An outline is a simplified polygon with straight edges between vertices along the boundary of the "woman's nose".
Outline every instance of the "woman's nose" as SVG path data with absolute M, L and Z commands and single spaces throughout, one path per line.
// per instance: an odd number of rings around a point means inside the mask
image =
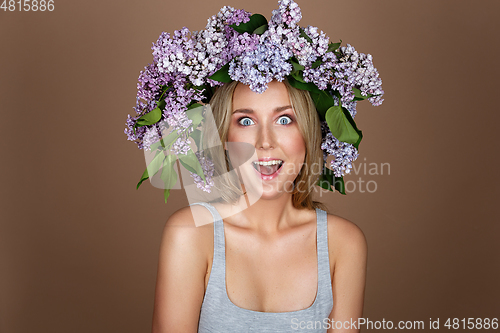
M 256 149 L 272 149 L 276 147 L 276 139 L 275 134 L 272 128 L 272 126 L 262 126 L 259 131 L 258 133 Z

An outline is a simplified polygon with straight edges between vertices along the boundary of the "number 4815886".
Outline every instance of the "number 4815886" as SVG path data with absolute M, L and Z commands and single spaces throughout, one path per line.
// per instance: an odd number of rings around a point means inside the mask
M 54 0 L 17 0 L 19 1 L 11 0 L 4 0 L 0 6 L 0 9 L 3 9 L 5 11 L 17 11 L 15 10 L 22 11 L 53 11 L 55 7 L 54 6 Z

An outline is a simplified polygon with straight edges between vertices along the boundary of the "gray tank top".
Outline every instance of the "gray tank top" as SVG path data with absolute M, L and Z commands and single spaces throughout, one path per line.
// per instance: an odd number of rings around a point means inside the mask
M 317 242 L 318 278 L 317 295 L 312 305 L 306 309 L 288 312 L 260 312 L 242 308 L 232 303 L 227 294 L 225 275 L 225 246 L 224 227 L 222 219 L 218 212 L 213 206 L 206 203 L 195 203 L 205 207 L 212 213 L 214 220 L 214 251 L 212 267 L 200 313 L 198 333 L 242 333 L 247 332 L 272 333 L 293 332 L 297 331 L 325 333 L 329 323 L 328 318 L 333 307 L 333 302 L 328 249 L 327 220 L 327 215 L 325 211 L 316 208 L 317 224 Z

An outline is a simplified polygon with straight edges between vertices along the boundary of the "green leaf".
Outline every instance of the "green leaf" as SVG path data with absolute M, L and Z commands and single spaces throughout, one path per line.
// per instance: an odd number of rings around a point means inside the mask
M 368 94 L 367 96 L 362 95 L 360 90 L 357 88 L 353 88 L 353 91 L 355 95 L 355 99 L 354 100 L 360 101 L 364 100 L 373 96 L 372 94 Z
M 163 141 L 164 140 L 159 140 L 161 141 L 158 141 L 152 144 L 151 145 L 150 147 L 151 151 L 155 151 L 161 146 L 159 145 L 164 146 L 162 145 Z
M 228 83 L 232 82 L 232 80 L 228 73 L 229 69 L 229 63 L 225 64 L 227 65 L 222 66 L 219 70 L 209 77 L 211 79 L 219 82 Z
M 165 99 L 160 99 L 162 100 L 155 102 L 157 103 L 157 107 L 161 110 L 165 109 L 166 104 Z
M 340 47 L 341 43 L 342 42 L 337 42 L 339 43 L 331 43 L 329 44 L 327 52 L 333 52 L 335 51 Z
M 332 191 L 331 186 L 332 183 L 329 181 L 327 177 L 325 177 L 322 173 L 319 178 L 317 184 L 319 186 L 324 189 L 331 191 Z
M 197 128 L 204 118 L 203 113 L 203 108 L 201 107 L 197 109 L 195 109 L 193 108 L 189 110 L 188 111 L 186 114 L 189 119 L 192 120 L 192 124 L 193 128 Z M 198 106 L 203 106 L 200 104 L 198 104 Z
M 321 59 L 316 61 L 310 66 L 314 69 L 318 67 L 322 64 L 322 60 Z
M 172 154 L 168 154 L 170 155 L 166 155 L 164 159 L 163 159 L 161 176 L 160 176 L 164 183 L 165 187 L 165 189 L 170 189 L 174 186 L 177 181 L 177 174 L 175 170 L 174 165 L 177 159 L 177 156 Z
M 323 171 L 318 180 L 318 181 L 317 185 L 327 190 L 332 191 L 332 186 L 334 183 L 333 178 L 334 180 L 334 175 L 332 170 L 329 169 L 325 166 L 323 166 Z
M 136 122 L 134 126 L 134 127 L 138 127 L 150 125 L 157 123 L 161 118 L 162 113 L 160 109 L 158 107 L 144 115 L 139 118 Z
M 138 183 L 136 188 L 138 189 L 143 182 L 151 176 L 152 177 L 159 171 L 162 164 L 163 159 L 164 155 L 162 152 L 157 152 L 156 156 L 153 159 L 147 167 Z
M 253 34 L 262 35 L 268 28 L 268 24 L 265 24 L 257 28 L 253 31 Z
M 334 100 L 333 98 L 328 92 L 319 90 L 321 91 L 317 92 L 310 92 L 311 97 L 313 100 L 316 106 L 316 108 L 320 116 L 320 120 L 325 120 L 325 115 L 327 111 L 330 107 L 334 106 Z
M 351 123 L 348 118 L 345 114 L 341 106 L 332 106 L 326 111 L 325 119 L 334 137 L 340 141 L 352 144 L 356 144 L 360 138 L 357 129 Z
M 195 143 L 199 150 L 201 150 L 202 149 L 201 144 L 201 136 L 202 132 L 200 130 L 196 129 L 191 133 L 190 137 L 191 136 L 192 137 Z
M 167 136 L 162 139 L 163 145 L 166 147 L 170 147 L 179 137 L 179 133 L 175 130 L 172 130 Z
M 167 201 L 170 195 L 170 189 L 164 189 L 164 200 L 166 204 L 167 202 Z
M 190 110 L 204 105 L 200 104 L 201 103 L 193 103 L 189 105 L 187 109 L 188 110 Z
M 138 189 L 143 182 L 149 178 L 148 171 L 147 167 L 146 169 L 142 175 L 140 180 L 137 185 L 136 189 Z
M 291 74 L 291 76 L 297 81 L 301 83 L 307 84 L 306 83 L 303 78 L 303 73 L 299 71 L 297 71 Z
M 306 39 L 309 43 L 312 43 L 312 39 L 306 34 L 303 28 L 300 28 L 300 37 L 302 37 Z
M 344 195 L 345 195 L 345 188 L 344 184 L 343 177 L 335 177 L 333 171 L 328 168 L 324 165 L 323 172 L 322 174 L 321 174 L 317 184 L 319 186 L 330 191 L 334 191 L 332 187 L 340 193 Z
M 353 128 L 355 129 L 359 136 L 359 139 L 353 144 L 357 150 L 359 148 L 359 144 L 361 141 L 363 137 L 362 131 L 358 129 L 356 124 L 350 113 L 346 108 L 342 107 L 342 111 L 343 111 L 345 116 L 348 120 Z
M 199 161 L 197 157 L 193 152 L 191 149 L 186 155 L 180 154 L 178 157 L 182 165 L 189 171 L 198 175 L 205 181 L 205 176 L 203 172 L 203 170 Z
M 340 193 L 344 195 L 346 194 L 345 191 L 345 187 L 342 175 L 341 177 L 335 177 L 335 181 L 334 186 L 336 190 Z
M 237 26 L 236 24 L 230 25 L 233 29 L 242 34 L 246 32 L 250 34 L 261 34 L 267 30 L 268 23 L 266 18 L 263 15 L 259 14 L 255 14 L 251 15 L 250 20 L 246 23 L 241 23 Z M 265 26 L 265 28 L 262 27 Z
M 305 67 L 301 65 L 297 62 L 293 60 L 291 60 L 291 63 L 293 67 L 293 69 L 291 73 L 292 75 L 296 73 L 305 69 Z
M 321 90 L 315 85 L 311 82 L 307 83 L 298 81 L 294 76 L 290 75 L 287 78 L 290 85 L 295 88 L 312 92 L 321 92 Z

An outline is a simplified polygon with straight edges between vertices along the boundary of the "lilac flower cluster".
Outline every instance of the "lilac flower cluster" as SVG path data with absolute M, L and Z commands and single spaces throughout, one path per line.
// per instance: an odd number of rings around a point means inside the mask
M 281 82 L 293 69 L 289 61 L 294 55 L 300 64 L 307 65 L 315 61 L 317 57 L 322 55 L 327 51 L 329 39 L 323 32 L 318 33 L 317 28 L 308 26 L 303 32 L 310 38 L 311 42 L 301 35 L 301 29 L 297 24 L 301 18 L 300 9 L 296 3 L 291 0 L 280 0 L 278 10 L 273 11 L 273 16 L 266 31 L 262 35 L 256 48 L 233 58 L 230 64 L 229 74 L 232 80 L 236 80 L 250 86 L 253 91 L 261 93 L 267 89 L 267 84 L 275 79 Z
M 196 155 L 199 161 L 203 171 L 206 180 L 206 184 L 203 180 L 202 177 L 195 173 L 190 172 L 191 177 L 194 179 L 194 182 L 198 188 L 210 194 L 211 189 L 214 184 L 214 182 L 212 178 L 214 174 L 214 165 L 212 161 L 208 158 L 204 156 L 201 152 L 195 152 Z
M 151 145 L 152 145 L 157 142 L 160 141 L 161 137 L 158 127 L 155 124 L 150 127 L 146 128 L 146 131 L 143 138 L 143 146 L 144 150 L 149 151 L 151 151 Z
M 300 8 L 293 0 L 280 0 L 278 9 L 272 11 L 272 17 L 271 21 L 278 25 L 285 25 L 290 28 L 296 27 L 298 22 L 301 20 L 302 16 Z
M 306 67 L 303 73 L 303 77 L 306 82 L 312 82 L 324 91 L 330 85 L 332 89 L 338 91 L 342 98 L 342 103 L 346 103 L 353 100 L 355 96 L 353 90 L 355 86 L 355 80 L 354 73 L 357 66 L 357 63 L 347 61 L 347 57 L 338 59 L 334 52 L 328 52 L 321 58 L 322 62 L 318 67 L 314 68 L 310 65 Z
M 368 99 L 372 105 L 377 106 L 382 104 L 383 100 L 381 96 L 385 93 L 382 89 L 382 81 L 377 70 L 373 65 L 373 59 L 370 54 L 358 53 L 351 45 L 347 44 L 348 46 L 340 48 L 344 59 L 352 64 L 353 70 L 352 74 L 354 85 L 360 88 L 362 95 L 367 96 L 368 94 L 377 95 Z
M 193 88 L 186 89 L 186 84 L 185 80 L 179 80 L 173 83 L 173 88 L 169 90 L 165 99 L 165 107 L 163 114 L 166 121 L 171 128 L 172 131 L 177 131 L 179 136 L 175 142 L 172 145 L 171 149 L 174 154 L 187 154 L 191 148 L 189 136 L 193 132 L 192 121 L 186 116 L 187 106 L 191 101 L 198 101 L 203 99 L 202 91 L 197 90 Z
M 324 161 L 327 161 L 328 156 L 332 156 L 335 158 L 330 163 L 330 168 L 334 173 L 335 177 L 340 177 L 350 173 L 352 167 L 352 163 L 357 159 L 359 155 L 357 149 L 351 144 L 340 141 L 334 137 L 330 131 L 326 122 L 322 122 L 321 126 L 323 135 L 321 147 L 324 155 Z
M 303 77 L 304 81 L 309 82 L 313 82 L 319 89 L 323 90 L 327 89 L 329 83 L 331 85 L 334 79 L 332 70 L 334 69 L 337 63 L 337 58 L 333 52 L 329 52 L 322 56 L 322 63 L 318 67 L 314 68 L 308 66 L 304 69 L 303 73 Z
M 140 127 L 136 129 L 134 134 L 134 126 L 139 116 L 133 117 L 129 114 L 127 117 L 126 123 L 126 127 L 124 131 L 124 132 L 127 136 L 128 141 L 133 141 L 137 144 L 139 149 L 143 149 L 143 138 L 146 131 L 146 127 Z
M 213 86 L 221 83 L 207 78 L 209 76 L 236 56 L 254 49 L 258 43 L 258 36 L 245 33 L 240 35 L 228 25 L 244 23 L 248 22 L 251 14 L 243 10 L 236 10 L 230 6 L 226 6 L 221 9 L 219 13 L 209 18 L 205 30 L 193 33 L 196 42 L 196 50 L 198 57 L 202 57 L 206 63 L 208 71 L 204 73 L 206 82 Z
M 139 81 L 137 85 L 138 91 L 136 99 L 136 105 L 134 109 L 137 114 L 133 117 L 129 115 L 126 122 L 126 127 L 124 132 L 130 141 L 135 141 L 140 149 L 145 148 L 143 144 L 143 139 L 146 132 L 146 127 L 139 127 L 134 130 L 134 126 L 138 119 L 144 114 L 149 112 L 157 107 L 156 101 L 160 92 L 161 86 L 167 84 L 171 78 L 160 74 L 157 69 L 154 63 L 147 65 L 144 70 L 140 72 Z
M 380 105 L 383 100 L 381 97 L 384 93 L 381 87 L 382 83 L 377 70 L 373 65 L 372 56 L 357 52 L 351 45 L 347 44 L 347 46 L 339 48 L 339 57 L 333 52 L 326 53 L 322 58 L 322 62 L 318 67 L 314 68 L 307 66 L 303 73 L 304 80 L 307 82 L 312 82 L 322 90 L 326 89 L 328 85 L 331 85 L 332 89 L 338 91 L 342 97 L 342 104 L 350 102 L 355 98 L 353 88 L 359 88 L 363 97 L 369 94 L 376 95 L 367 99 L 375 106 Z
M 256 51 L 248 52 L 234 60 L 230 63 L 229 74 L 232 80 L 237 81 L 249 86 L 252 91 L 259 93 L 263 93 L 267 88 L 267 84 L 274 79 L 281 81 L 292 71 L 292 65 L 287 60 L 291 57 L 291 53 L 287 50 L 274 45 L 258 44 Z

